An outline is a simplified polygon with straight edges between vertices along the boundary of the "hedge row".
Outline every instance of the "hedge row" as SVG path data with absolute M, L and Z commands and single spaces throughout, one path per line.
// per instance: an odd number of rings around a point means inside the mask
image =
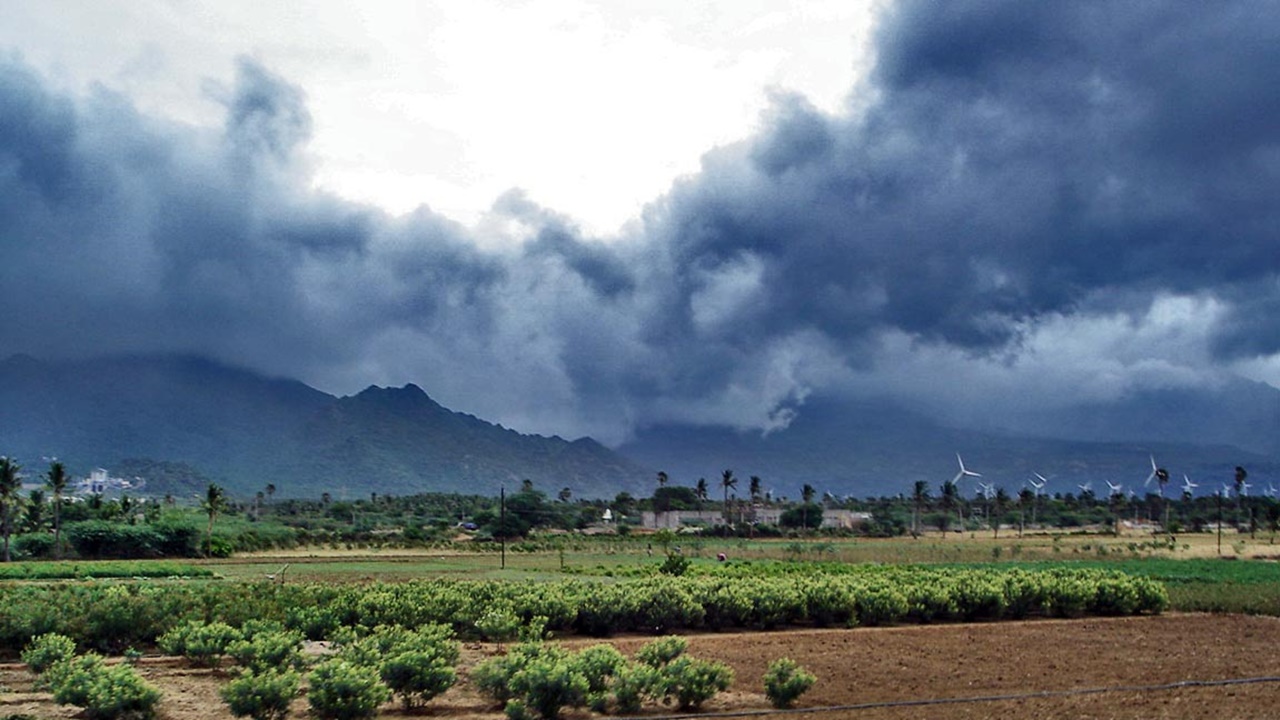
M 1161 612 L 1169 602 L 1159 582 L 1112 571 L 1058 568 L 1047 570 L 892 567 L 862 574 L 756 578 L 660 577 L 609 584 L 574 581 L 547 583 L 513 583 L 440 579 L 337 587 L 328 585 L 192 584 L 134 582 L 115 585 L 9 586 L 0 588 L 0 647 L 14 653 L 36 635 L 54 631 L 74 638 L 80 646 L 112 652 L 153 643 L 158 636 L 185 620 L 221 621 L 237 627 L 249 619 L 276 620 L 317 640 L 343 627 L 449 625 L 462 636 L 475 636 L 477 620 L 495 612 L 509 613 L 525 624 L 538 617 L 547 630 L 601 636 L 617 632 L 663 632 L 704 628 L 770 628 L 792 625 L 866 625 L 1051 616 L 1118 615 Z

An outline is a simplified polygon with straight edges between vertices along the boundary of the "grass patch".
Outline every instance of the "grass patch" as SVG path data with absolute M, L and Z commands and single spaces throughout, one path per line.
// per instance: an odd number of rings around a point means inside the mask
M 102 561 L 34 561 L 0 564 L 0 581 L 27 580 L 71 580 L 120 578 L 213 577 L 215 573 L 209 568 L 187 563 L 171 561 L 140 561 L 106 560 Z

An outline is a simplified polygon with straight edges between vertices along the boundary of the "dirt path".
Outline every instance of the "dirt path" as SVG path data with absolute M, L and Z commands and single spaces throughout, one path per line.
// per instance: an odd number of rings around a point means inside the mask
M 1280 675 L 1280 618 L 1168 614 L 1160 617 L 797 631 L 689 636 L 692 655 L 731 663 L 737 676 L 733 689 L 706 707 L 708 711 L 767 709 L 761 678 L 768 662 L 785 654 L 817 674 L 818 684 L 800 702 L 803 707 L 899 702 L 1159 685 L 1187 681 L 1211 681 Z M 953 719 L 999 717 L 1059 718 L 1273 718 L 1280 712 L 1280 681 L 1255 684 L 1104 693 L 907 707 L 878 707 L 817 713 L 806 717 Z M 189 669 L 173 658 L 144 658 L 139 669 L 165 692 L 160 714 L 162 720 L 220 720 L 231 717 L 216 692 L 227 676 L 217 671 Z M 20 713 L 45 718 L 74 718 L 74 709 L 54 705 L 46 694 L 31 692 L 31 677 L 20 664 L 0 666 L 0 715 Z M 434 701 L 422 717 L 503 717 L 463 685 Z M 491 648 L 466 648 L 463 670 L 486 657 Z M 626 638 L 610 641 L 628 654 L 649 638 Z M 300 698 L 294 705 L 294 716 L 305 716 L 306 700 Z M 398 705 L 386 705 L 383 716 L 401 716 Z M 565 643 L 578 648 L 596 642 L 574 639 Z M 569 717 L 587 718 L 587 713 L 570 713 Z

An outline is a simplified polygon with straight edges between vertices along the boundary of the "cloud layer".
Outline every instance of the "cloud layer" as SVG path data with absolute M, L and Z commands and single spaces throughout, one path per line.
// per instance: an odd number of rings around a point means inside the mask
M 961 421 L 979 395 L 990 408 L 1069 404 L 1149 386 L 1210 384 L 1237 370 L 1273 381 L 1280 347 L 1280 202 L 1280 85 L 1280 23 L 1266 4 L 905 3 L 886 11 L 877 30 L 877 69 L 840 115 L 819 112 L 802 97 L 776 93 L 759 135 L 707 152 L 699 173 L 680 180 L 617 238 L 588 238 L 567 218 L 514 190 L 497 199 L 483 223 L 467 228 L 423 207 L 400 218 L 314 191 L 306 151 L 311 124 L 302 92 L 266 67 L 243 59 L 229 88 L 209 90 L 226 111 L 221 128 L 203 129 L 145 116 L 119 95 L 59 96 L 17 58 L 0 60 L 0 332 L 9 351 L 51 356 L 160 351 L 198 353 L 346 393 L 370 383 L 418 383 L 447 405 L 528 430 L 620 440 L 639 425 L 675 420 L 767 430 L 785 425 L 811 393 L 900 396 Z

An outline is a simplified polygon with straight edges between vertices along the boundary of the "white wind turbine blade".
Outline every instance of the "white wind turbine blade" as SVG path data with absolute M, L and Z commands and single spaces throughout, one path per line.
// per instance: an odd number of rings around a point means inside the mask
M 1158 471 L 1158 468 L 1153 455 L 1150 456 L 1151 466 L 1151 471 L 1149 475 L 1143 483 L 1144 487 L 1148 487 L 1152 480 L 1156 479 Z

